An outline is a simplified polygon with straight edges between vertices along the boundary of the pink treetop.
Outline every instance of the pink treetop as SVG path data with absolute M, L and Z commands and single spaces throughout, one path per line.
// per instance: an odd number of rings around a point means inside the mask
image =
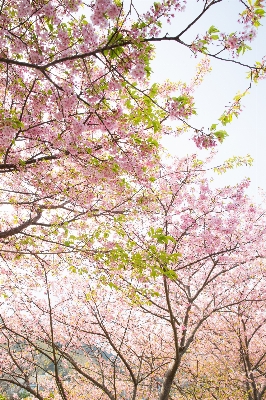
M 193 130 L 195 143 L 200 147 L 212 147 L 225 138 L 227 132 L 213 128 L 208 131 L 194 127 L 189 123 L 190 117 L 196 113 L 193 92 L 210 68 L 208 58 L 202 61 L 191 84 L 180 83 L 150 84 L 149 79 L 151 72 L 150 62 L 154 55 L 153 43 L 160 41 L 172 41 L 194 52 L 216 57 L 207 47 L 215 41 L 226 58 L 231 51 L 226 44 L 234 39 L 231 34 L 218 32 L 218 28 L 210 27 L 203 42 L 198 37 L 191 43 L 186 43 L 184 37 L 197 21 L 217 5 L 219 1 L 202 2 L 202 12 L 184 29 L 173 37 L 164 34 L 161 21 L 165 18 L 170 21 L 175 13 L 185 11 L 185 1 L 173 0 L 154 4 L 143 14 L 139 13 L 132 2 L 128 11 L 120 1 L 103 0 L 84 2 L 80 0 L 51 0 L 47 1 L 11 0 L 1 5 L 0 20 L 0 80 L 1 84 L 0 141 L 1 205 L 1 251 L 5 251 L 5 258 L 14 253 L 31 251 L 41 238 L 53 243 L 53 252 L 66 250 L 61 238 L 62 231 L 68 227 L 75 229 L 89 217 L 124 212 L 132 207 L 125 206 L 136 194 L 138 185 L 149 185 L 151 177 L 158 167 L 161 153 L 160 139 L 164 133 L 179 134 L 185 127 Z M 264 13 L 263 2 L 256 2 L 250 7 L 242 1 L 243 10 L 241 18 L 245 27 L 245 34 L 236 33 L 239 53 L 243 51 L 243 46 L 253 38 L 253 28 L 257 28 Z M 221 119 L 224 125 L 240 112 L 240 97 Z M 262 79 L 265 70 L 263 60 L 258 64 L 248 67 L 255 79 Z M 168 119 L 177 120 L 182 125 L 175 131 L 165 124 Z M 196 44 L 200 41 L 203 45 L 198 49 Z M 27 235 L 20 242 L 20 234 Z

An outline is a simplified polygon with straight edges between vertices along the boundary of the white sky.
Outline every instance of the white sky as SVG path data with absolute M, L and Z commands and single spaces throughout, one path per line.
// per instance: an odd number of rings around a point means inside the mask
M 266 108 L 266 79 L 257 85 L 253 84 L 250 94 L 244 98 L 244 108 L 238 119 L 223 128 L 230 134 L 219 148 L 212 165 L 218 165 L 233 155 L 242 156 L 250 154 L 255 161 L 252 167 L 240 167 L 221 175 L 214 174 L 214 185 L 222 186 L 236 183 L 246 177 L 251 177 L 251 186 L 249 192 L 252 196 L 258 197 L 258 186 L 266 190 L 266 130 L 265 126 Z M 208 128 L 213 123 L 217 123 L 226 106 L 238 92 L 243 92 L 249 85 L 246 75 L 247 70 L 234 64 L 220 61 L 212 60 L 211 64 L 213 69 L 211 73 L 206 76 L 204 82 L 195 92 L 196 106 L 198 115 L 191 120 L 195 126 Z M 189 82 L 193 76 L 199 58 L 195 58 L 188 49 L 176 43 L 170 42 L 165 42 L 156 44 L 156 58 L 152 65 L 153 72 L 152 81 L 161 82 L 167 79 L 174 81 L 182 80 Z M 183 39 L 191 42 L 197 33 L 205 33 L 211 25 L 215 25 L 220 31 L 233 32 L 242 28 L 237 22 L 239 12 L 244 8 L 238 0 L 224 0 L 212 8 L 191 30 Z M 203 0 L 188 0 L 186 12 L 179 13 L 171 25 L 165 25 L 165 31 L 170 35 L 176 35 L 203 9 Z M 247 52 L 239 61 L 253 64 L 255 60 L 260 60 L 266 53 L 266 18 L 262 22 L 265 26 L 260 27 L 256 40 L 251 43 L 252 51 Z M 176 139 L 168 139 L 169 146 L 178 155 L 183 156 L 197 152 L 203 160 L 209 152 L 205 150 L 198 151 L 192 140 L 188 140 L 188 133 Z M 153 2 L 149 0 L 138 0 L 134 2 L 140 12 L 148 8 Z

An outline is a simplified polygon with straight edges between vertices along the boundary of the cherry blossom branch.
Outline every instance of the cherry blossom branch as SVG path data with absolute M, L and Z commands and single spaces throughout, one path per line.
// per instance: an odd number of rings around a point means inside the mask
M 222 1 L 223 0 L 213 0 L 207 5 L 206 6 L 207 2 L 206 2 L 202 11 L 191 23 L 187 25 L 187 27 L 176 36 L 176 40 L 177 38 L 179 40 L 181 36 L 189 30 L 208 10 L 209 8 L 218 3 Z
M 69 353 L 67 353 L 59 347 L 57 346 L 56 348 L 58 353 L 60 353 L 73 367 L 79 374 L 83 376 L 87 379 L 94 385 L 100 389 L 112 400 L 116 400 L 114 396 L 108 389 L 104 384 L 102 384 L 95 379 L 91 376 L 86 373 L 78 364 L 74 359 Z
M 31 218 L 26 221 L 20 225 L 16 227 L 3 232 L 0 232 L 0 238 L 7 238 L 7 237 L 15 235 L 22 232 L 23 230 L 32 225 L 35 225 L 42 215 L 42 212 L 38 212 L 36 216 L 33 218 Z

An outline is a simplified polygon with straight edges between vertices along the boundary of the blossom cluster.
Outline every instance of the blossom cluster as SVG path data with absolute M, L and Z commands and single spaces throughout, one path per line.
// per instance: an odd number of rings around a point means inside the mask
M 217 139 L 212 135 L 208 135 L 200 133 L 195 135 L 194 134 L 193 140 L 196 145 L 199 149 L 206 149 L 211 148 L 217 146 Z
M 119 7 L 110 0 L 97 0 L 95 3 L 93 10 L 93 15 L 92 13 L 91 19 L 94 25 L 100 26 L 101 28 L 105 28 L 108 26 L 108 22 L 106 16 L 107 14 L 110 19 L 116 19 L 119 15 L 121 11 Z

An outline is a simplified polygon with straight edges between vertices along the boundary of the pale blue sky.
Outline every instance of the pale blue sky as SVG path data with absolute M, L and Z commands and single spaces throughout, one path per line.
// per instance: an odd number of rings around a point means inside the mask
M 230 135 L 220 147 L 212 165 L 219 165 L 225 160 L 234 155 L 243 156 L 249 153 L 255 160 L 253 166 L 238 168 L 221 176 L 215 175 L 215 185 L 233 184 L 246 177 L 251 177 L 251 187 L 249 193 L 257 197 L 257 188 L 261 186 L 266 192 L 266 130 L 265 126 L 266 108 L 266 79 L 257 85 L 253 84 L 249 95 L 245 97 L 243 104 L 245 106 L 241 115 L 225 128 Z M 208 128 L 212 123 L 216 123 L 219 117 L 238 91 L 244 91 L 249 84 L 246 75 L 247 70 L 234 64 L 213 60 L 211 64 L 213 69 L 211 73 L 207 75 L 202 85 L 197 89 L 195 96 L 198 115 L 193 120 L 193 125 Z M 168 79 L 175 81 L 183 80 L 189 82 L 192 77 L 199 59 L 194 57 L 189 50 L 176 43 L 170 42 L 165 42 L 156 44 L 156 58 L 152 65 L 154 73 L 152 80 L 158 82 Z M 212 24 L 222 31 L 233 32 L 242 28 L 237 22 L 239 12 L 244 8 L 238 0 L 224 0 L 212 8 L 190 31 L 182 40 L 190 42 L 199 33 L 204 33 Z M 177 35 L 202 9 L 204 1 L 188 0 L 187 8 L 184 13 L 179 13 L 171 25 L 165 25 L 165 31 L 172 35 Z M 253 64 L 255 60 L 260 60 L 266 53 L 266 18 L 261 22 L 265 25 L 259 29 L 256 40 L 251 43 L 252 51 L 246 53 L 244 57 L 240 57 L 242 62 Z M 169 141 L 169 145 L 179 156 L 197 152 L 202 159 L 209 153 L 204 150 L 198 152 L 192 141 L 188 141 L 188 133 L 179 138 Z M 149 8 L 153 2 L 149 0 L 138 0 L 133 3 L 137 5 L 139 12 Z

